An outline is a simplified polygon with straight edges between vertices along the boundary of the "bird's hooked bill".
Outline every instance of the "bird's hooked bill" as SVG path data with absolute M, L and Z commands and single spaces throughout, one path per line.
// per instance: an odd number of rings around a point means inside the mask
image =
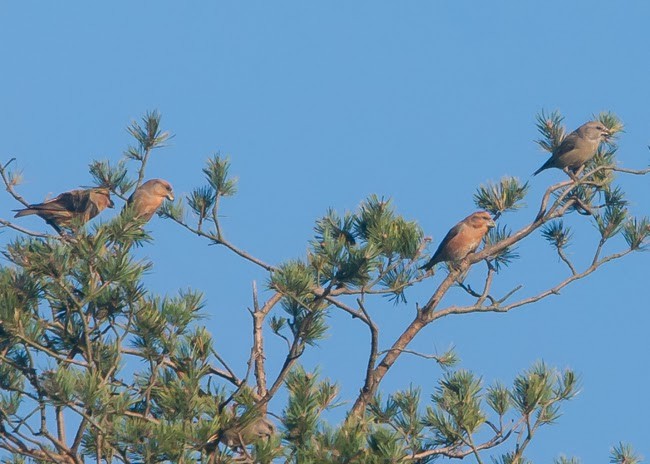
M 173 201 L 175 198 L 173 194 L 174 193 L 170 193 L 166 195 L 166 198 L 171 201 Z

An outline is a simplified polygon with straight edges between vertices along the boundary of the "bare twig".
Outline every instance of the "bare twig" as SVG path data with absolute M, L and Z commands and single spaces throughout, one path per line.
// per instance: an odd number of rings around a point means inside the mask
M 577 272 L 574 266 L 570 260 L 568 258 L 561 247 L 556 247 L 557 252 L 561 260 L 568 266 L 574 276 L 578 273 Z
M 378 355 L 379 337 L 379 330 L 378 328 L 371 318 L 365 307 L 362 299 L 358 297 L 357 302 L 360 309 L 363 313 L 365 317 L 367 325 L 369 329 L 371 337 L 370 351 L 369 353 L 366 371 L 366 379 L 373 375 L 372 374 L 375 368 Z
M 324 299 L 336 307 L 351 315 L 353 319 L 354 318 L 358 318 L 368 325 L 369 321 L 363 312 L 354 309 L 337 299 L 331 296 L 326 296 Z
M 20 195 L 14 190 L 14 185 L 7 176 L 7 170 L 10 164 L 16 160 L 16 158 L 12 158 L 2 166 L 0 166 L 0 175 L 2 178 L 6 190 L 12 197 L 25 206 L 28 207 L 29 203 Z
M 273 305 L 264 305 L 264 311 L 259 307 L 256 283 L 253 280 L 253 310 L 252 314 L 253 320 L 253 332 L 254 340 L 253 349 L 255 368 L 255 374 L 257 385 L 257 392 L 260 397 L 265 397 L 267 390 L 266 385 L 265 356 L 264 351 L 263 324 L 266 317 Z M 281 298 L 277 296 L 277 302 Z
M 222 234 L 219 232 L 217 235 L 208 233 L 192 227 L 188 225 L 184 222 L 172 217 L 169 217 L 175 222 L 187 230 L 199 236 L 211 240 L 216 245 L 222 245 L 236 254 L 249 261 L 254 263 L 268 271 L 274 271 L 278 270 L 274 266 L 270 265 L 239 248 L 223 238 Z
M 444 364 L 444 358 L 438 355 L 421 353 L 413 350 L 405 349 L 400 350 L 400 352 L 406 354 L 411 354 L 418 357 L 429 360 L 433 360 L 440 364 Z M 380 355 L 387 353 L 390 350 L 385 350 L 378 353 Z
M 414 460 L 420 460 L 427 457 L 434 456 L 445 456 L 445 457 L 461 459 L 469 455 L 479 451 L 496 447 L 507 440 L 512 432 L 509 432 L 504 435 L 497 435 L 490 440 L 475 446 L 474 449 L 459 449 L 457 444 L 428 450 L 409 456 L 409 459 Z
M 54 236 L 47 234 L 40 233 L 28 230 L 9 221 L 0 218 L 0 223 L 2 226 L 10 228 L 30 236 L 41 238 L 52 238 L 60 240 L 63 238 L 60 236 Z

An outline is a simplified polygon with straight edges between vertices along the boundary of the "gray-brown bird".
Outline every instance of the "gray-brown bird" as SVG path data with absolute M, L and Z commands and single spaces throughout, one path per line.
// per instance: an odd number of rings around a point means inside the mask
M 487 211 L 480 211 L 472 214 L 465 218 L 457 224 L 448 232 L 431 258 L 421 269 L 428 270 L 440 262 L 450 262 L 455 265 L 478 248 L 484 236 L 486 235 L 490 228 L 495 227 L 495 222 Z
M 231 448 L 242 448 L 260 439 L 266 440 L 276 433 L 275 424 L 265 417 L 259 417 L 243 427 L 239 426 L 235 426 L 227 429 L 222 432 L 219 440 Z
M 127 201 L 127 206 L 133 209 L 134 213 L 134 217 L 145 220 L 145 222 L 149 221 L 161 205 L 165 199 L 174 200 L 173 189 L 168 181 L 161 179 L 151 179 L 144 183 L 134 191 Z
M 565 137 L 560 144 L 553 152 L 551 156 L 533 175 L 536 175 L 542 171 L 549 168 L 568 169 L 573 172 L 576 171 L 594 156 L 601 142 L 606 141 L 611 133 L 600 121 L 591 121 L 584 124 Z
M 109 190 L 105 188 L 91 188 L 74 190 L 62 193 L 56 197 L 41 203 L 29 205 L 26 209 L 16 210 L 17 212 L 14 217 L 19 217 L 34 214 L 38 215 L 60 232 L 62 228 L 71 228 L 74 221 L 84 224 L 96 216 L 107 207 L 111 208 L 115 206 L 111 199 Z

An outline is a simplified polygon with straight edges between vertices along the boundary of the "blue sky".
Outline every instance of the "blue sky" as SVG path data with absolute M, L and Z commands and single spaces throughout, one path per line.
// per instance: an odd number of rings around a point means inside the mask
M 471 197 L 479 184 L 509 174 L 531 181 L 530 208 L 501 219 L 514 228 L 527 221 L 546 186 L 563 178 L 557 169 L 529 178 L 547 157 L 536 145 L 535 114 L 541 110 L 560 110 L 570 131 L 604 109 L 618 113 L 627 127 L 620 139 L 619 163 L 629 167 L 647 167 L 650 138 L 650 63 L 648 56 L 650 6 L 644 2 L 545 2 L 339 1 L 317 2 L 280 1 L 220 2 L 117 1 L 108 3 L 26 1 L 0 4 L 0 159 L 16 158 L 26 180 L 19 191 L 32 201 L 92 182 L 86 167 L 93 158 L 116 160 L 131 141 L 124 127 L 151 109 L 162 111 L 164 127 L 176 134 L 169 147 L 154 153 L 147 176 L 168 178 L 179 196 L 202 184 L 201 168 L 212 153 L 229 154 L 240 194 L 223 202 L 223 226 L 228 239 L 269 263 L 304 256 L 315 219 L 328 209 L 351 210 L 372 193 L 391 197 L 399 213 L 420 223 L 436 244 L 453 224 L 475 210 Z M 509 384 L 515 374 L 541 359 L 558 368 L 571 367 L 581 374 L 583 388 L 556 425 L 541 431 L 528 456 L 536 462 L 549 462 L 561 453 L 580 457 L 585 463 L 605 460 L 611 443 L 631 441 L 640 453 L 650 457 L 650 405 L 644 395 L 649 380 L 648 254 L 635 254 L 566 289 L 561 295 L 504 315 L 489 314 L 447 318 L 422 332 L 412 348 L 428 353 L 455 345 L 465 367 L 481 374 L 487 384 L 497 378 Z M 148 226 L 156 241 L 137 251 L 156 263 L 146 282 L 156 291 L 166 295 L 191 286 L 206 293 L 208 326 L 221 353 L 243 374 L 250 333 L 251 281 L 263 286 L 268 276 L 252 265 L 181 230 L 170 222 L 155 217 Z M 366 327 L 334 313 L 329 337 L 304 362 L 341 383 L 343 400 L 354 399 L 368 346 Z M 565 270 L 537 233 L 518 248 L 522 258 L 500 275 L 495 287 L 504 292 L 523 282 L 522 295 L 531 295 L 565 275 Z M 411 320 L 415 303 L 426 301 L 440 275 L 407 293 L 410 305 L 395 307 L 379 299 L 369 309 L 385 329 L 382 347 L 389 343 L 391 333 Z M 405 356 L 385 380 L 384 392 L 419 384 L 428 394 L 442 371 L 422 360 Z M 578 241 L 568 250 L 578 263 L 585 264 L 598 232 L 582 218 L 571 217 Z M 631 201 L 630 213 L 647 216 L 650 187 L 646 177 L 620 180 Z M 269 365 L 278 367 L 284 345 L 269 337 Z M 18 205 L 6 194 L 0 201 L 3 219 Z M 20 222 L 34 229 L 47 229 L 36 217 Z M 619 237 L 609 245 L 610 252 L 625 245 Z M 481 273 L 473 272 L 469 282 L 481 280 Z M 446 299 L 463 298 L 456 289 Z

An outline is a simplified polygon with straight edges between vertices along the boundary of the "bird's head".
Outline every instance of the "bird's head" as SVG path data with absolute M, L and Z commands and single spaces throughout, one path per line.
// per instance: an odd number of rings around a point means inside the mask
M 467 218 L 467 221 L 471 227 L 476 228 L 482 228 L 489 229 L 495 227 L 496 225 L 490 214 L 486 211 L 479 211 L 474 213 Z
M 591 140 L 607 141 L 612 135 L 611 131 L 602 123 L 599 121 L 590 121 L 582 126 L 578 129 L 579 133 L 584 137 Z
M 98 197 L 102 199 L 102 203 L 104 204 L 104 207 L 112 208 L 115 206 L 113 201 L 110 196 L 110 190 L 106 188 L 97 188 L 99 189 L 95 189 L 95 191 L 98 195 Z
M 174 201 L 173 189 L 170 183 L 163 179 L 153 179 L 144 184 L 143 187 L 147 184 L 151 185 L 152 191 L 155 195 L 161 197 L 166 198 L 171 201 Z

